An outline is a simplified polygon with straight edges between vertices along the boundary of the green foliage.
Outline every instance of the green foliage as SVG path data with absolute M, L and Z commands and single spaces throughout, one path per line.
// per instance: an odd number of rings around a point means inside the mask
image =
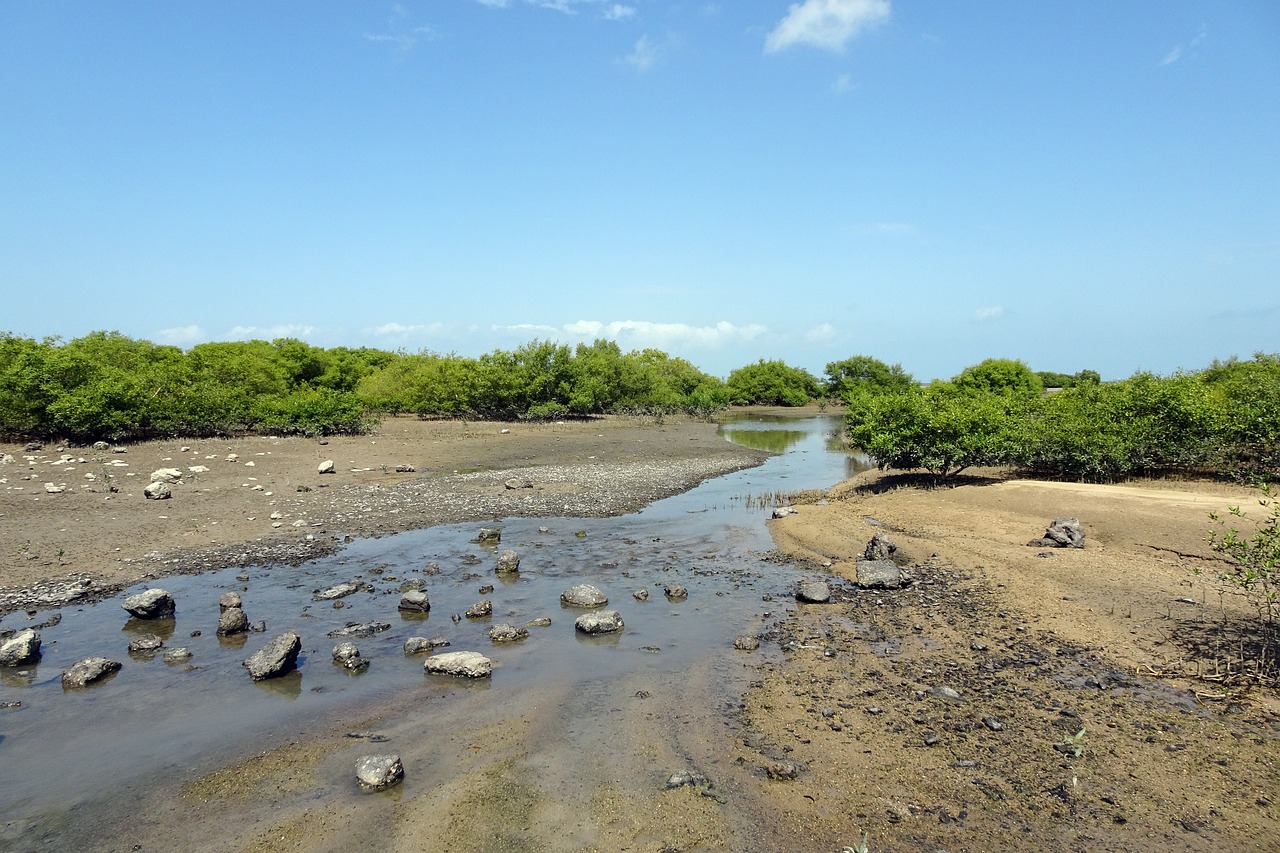
M 843 360 L 829 363 L 824 370 L 826 394 L 831 397 L 842 398 L 855 391 L 889 392 L 905 390 L 915 384 L 912 376 L 905 371 L 900 364 L 889 365 L 870 356 L 858 355 Z
M 854 393 L 848 400 L 846 427 L 850 443 L 866 452 L 880 468 L 923 469 L 943 478 L 953 476 L 972 466 L 1000 465 L 1009 462 L 1016 450 L 1024 403 L 1013 395 L 989 393 L 979 394 L 950 383 L 936 382 L 926 388 L 916 388 L 888 394 Z
M 1280 669 L 1280 624 L 1280 511 L 1275 490 L 1270 484 L 1264 483 L 1257 487 L 1261 496 L 1258 500 L 1264 516 L 1254 524 L 1254 534 L 1242 533 L 1235 527 L 1228 527 L 1219 515 L 1211 513 L 1210 518 L 1217 526 L 1209 531 L 1208 540 L 1213 550 L 1227 558 L 1229 567 L 1219 574 L 1218 580 L 1227 587 L 1243 595 L 1256 612 L 1258 621 L 1257 641 L 1248 652 L 1257 664 L 1259 673 L 1274 679 Z M 1246 514 L 1239 506 L 1231 506 L 1228 511 L 1238 519 L 1249 520 Z
M 307 435 L 357 434 L 368 432 L 372 424 L 366 417 L 363 403 L 352 393 L 323 388 L 319 389 L 302 388 L 284 395 L 261 398 L 254 407 L 252 420 L 259 428 L 287 434 L 293 433 Z
M 762 359 L 758 363 L 740 368 L 731 372 L 726 383 L 732 403 L 745 405 L 802 406 L 821 394 L 817 379 L 804 369 L 792 367 L 780 360 L 766 361 Z
M 975 392 L 986 392 L 1009 393 L 1033 396 L 1042 394 L 1044 386 L 1039 376 L 1020 360 L 1000 359 L 991 358 L 966 368 L 952 380 L 959 389 Z

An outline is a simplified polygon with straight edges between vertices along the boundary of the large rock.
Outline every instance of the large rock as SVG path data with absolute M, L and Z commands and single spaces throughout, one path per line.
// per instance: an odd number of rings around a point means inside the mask
M 355 770 L 357 784 L 364 791 L 375 792 L 384 790 L 397 784 L 403 780 L 404 770 L 401 758 L 397 755 L 370 755 L 361 757 L 356 763 Z
M 122 607 L 133 617 L 146 620 L 173 617 L 176 607 L 173 597 L 166 591 L 158 588 L 151 588 L 137 594 L 125 597 L 122 602 Z
M 294 631 L 288 631 L 273 638 L 260 650 L 243 662 L 253 680 L 257 681 L 282 676 L 296 668 L 297 659 L 302 647 L 300 638 Z
M 122 664 L 103 657 L 90 657 L 78 662 L 62 674 L 61 680 L 64 687 L 79 688 L 87 686 L 101 680 L 118 671 L 122 668 Z
M 624 623 L 619 612 L 615 610 L 606 610 L 584 614 L 575 620 L 575 629 L 586 634 L 597 634 L 618 632 L 624 628 Z
M 856 566 L 856 582 L 859 587 L 865 589 L 898 589 L 908 585 L 912 582 L 912 577 L 902 570 L 892 560 L 858 560 Z
M 250 624 L 246 614 L 240 607 L 233 607 L 222 611 L 219 616 L 216 632 L 217 636 L 229 636 L 249 632 Z
M 168 483 L 160 481 L 154 481 L 144 488 L 144 498 L 154 500 L 165 500 L 172 498 L 172 490 Z
M 361 589 L 361 585 L 354 583 L 348 582 L 335 585 L 325 589 L 315 591 L 313 594 L 313 600 L 332 600 L 342 598 L 356 593 Z
M 424 613 L 429 612 L 431 606 L 428 595 L 424 590 L 411 589 L 403 593 L 398 604 L 398 610 L 405 612 L 419 612 Z
M 336 470 L 334 460 L 324 460 L 317 467 L 317 474 L 334 474 Z
M 487 632 L 489 639 L 495 643 L 503 643 L 514 642 L 526 639 L 529 635 L 527 628 L 516 626 L 506 623 L 500 623 L 490 627 Z
M 433 655 L 424 661 L 424 671 L 429 673 L 471 678 L 490 677 L 492 670 L 492 661 L 480 653 L 472 651 L 458 651 Z
M 805 579 L 799 582 L 795 595 L 796 599 L 803 603 L 828 603 L 831 599 L 831 592 L 830 587 L 825 581 Z
M 561 604 L 577 607 L 600 607 L 608 604 L 608 598 L 601 590 L 591 584 L 578 584 L 565 591 L 561 595 Z
M 513 550 L 504 550 L 498 557 L 495 572 L 501 574 L 518 573 L 521 560 L 519 554 Z
M 0 643 L 0 666 L 19 666 L 35 662 L 40 658 L 41 635 L 33 629 L 25 629 L 18 632 L 12 637 Z
M 891 560 L 898 549 L 897 545 L 885 534 L 877 531 L 868 543 L 864 551 L 863 559 L 869 561 L 880 561 Z
M 183 473 L 180 469 L 174 468 L 162 468 L 151 473 L 151 482 L 175 483 L 179 482 L 183 477 Z
M 1028 545 L 1034 547 L 1084 548 L 1085 535 L 1077 518 L 1060 518 L 1054 520 L 1047 529 L 1043 538 L 1030 541 Z

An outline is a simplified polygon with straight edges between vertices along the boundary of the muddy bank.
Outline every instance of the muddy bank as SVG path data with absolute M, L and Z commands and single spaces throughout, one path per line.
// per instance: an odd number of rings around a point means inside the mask
M 766 455 L 722 440 L 712 423 L 676 419 L 664 421 L 612 417 L 549 424 L 428 421 L 405 417 L 385 419 L 376 435 L 325 439 L 266 437 L 152 442 L 105 449 L 51 445 L 31 450 L 11 445 L 0 446 L 0 454 L 13 458 L 0 468 L 0 614 L 99 598 L 146 578 L 238 565 L 279 563 L 295 565 L 339 549 L 347 539 L 379 536 L 464 520 L 531 515 L 598 517 L 633 511 L 656 499 L 687 490 L 707 478 L 759 464 Z M 153 473 L 168 467 L 183 473 L 168 500 L 147 500 L 142 493 Z M 332 475 L 317 472 L 324 461 L 334 462 Z

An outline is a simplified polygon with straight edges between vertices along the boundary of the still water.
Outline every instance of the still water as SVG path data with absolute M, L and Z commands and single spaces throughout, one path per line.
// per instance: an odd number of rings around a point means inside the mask
M 40 814 L 98 803 L 107 792 L 155 784 L 157 778 L 215 767 L 304 719 L 315 720 L 355 706 L 370 707 L 440 678 L 422 673 L 423 657 L 402 654 L 408 636 L 445 637 L 453 650 L 479 650 L 496 661 L 493 679 L 468 689 L 510 691 L 537 685 L 624 677 L 640 668 L 677 674 L 761 626 L 764 607 L 784 607 L 796 578 L 790 566 L 758 559 L 773 547 L 764 522 L 779 494 L 828 487 L 866 467 L 866 460 L 841 447 L 837 415 L 808 418 L 732 419 L 721 425 L 725 439 L 777 454 L 758 467 L 723 476 L 630 515 L 601 519 L 557 518 L 505 519 L 502 523 L 499 547 L 475 542 L 480 523 L 449 525 L 352 543 L 343 552 L 296 567 L 252 566 L 157 580 L 179 603 L 175 619 L 143 623 L 127 618 L 119 599 L 146 588 L 145 583 L 98 604 L 63 609 L 61 623 L 41 630 L 43 657 L 37 666 L 0 669 L 0 703 L 21 703 L 0 709 L 0 845 L 24 845 L 39 834 Z M 560 592 L 583 581 L 600 587 L 626 621 L 623 633 L 587 639 L 573 630 L 574 612 L 559 605 Z M 296 674 L 254 684 L 241 663 L 270 637 L 289 628 L 300 634 L 304 647 Z M 331 662 L 332 631 L 367 621 L 390 626 L 355 642 L 372 666 L 356 676 Z M 123 662 L 123 669 L 104 683 L 82 690 L 63 690 L 59 675 L 80 658 L 99 655 Z M 265 620 L 268 631 L 235 638 L 216 637 L 219 595 L 240 592 L 250 622 Z M 141 632 L 160 633 L 167 648 L 185 646 L 193 656 L 180 664 L 128 655 L 126 644 Z M 552 621 L 519 644 L 493 645 L 485 631 L 499 621 L 521 625 L 544 616 Z M 431 600 L 430 614 L 404 615 L 395 609 L 404 582 L 422 583 Z M 315 591 L 353 579 L 373 588 L 342 599 L 342 608 L 312 598 Z M 519 574 L 495 575 L 496 552 L 508 548 L 522 555 Z M 493 601 L 492 619 L 453 621 L 453 617 L 484 598 Z M 8 630 L 49 619 L 49 613 L 10 614 L 0 624 Z M 662 591 L 667 584 L 684 585 L 689 599 L 669 602 Z M 649 590 L 648 602 L 632 597 L 639 589 Z

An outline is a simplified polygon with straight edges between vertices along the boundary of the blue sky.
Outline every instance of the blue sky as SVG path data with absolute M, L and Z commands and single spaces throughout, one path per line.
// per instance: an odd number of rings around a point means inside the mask
M 629 0 L 419 0 L 415 2 L 3 2 L 0 10 L 0 332 L 71 339 L 96 329 L 185 346 L 209 340 L 297 337 L 315 344 L 478 354 L 531 341 L 614 339 L 626 350 L 655 346 L 718 375 L 765 357 L 820 372 L 828 362 L 861 353 L 901 364 L 918 378 L 948 377 L 986 357 L 1020 358 L 1038 370 L 1098 369 L 1106 378 L 1205 367 L 1213 358 L 1280 351 L 1280 12 L 1275 2 L 906 2 L 902 0 Z

